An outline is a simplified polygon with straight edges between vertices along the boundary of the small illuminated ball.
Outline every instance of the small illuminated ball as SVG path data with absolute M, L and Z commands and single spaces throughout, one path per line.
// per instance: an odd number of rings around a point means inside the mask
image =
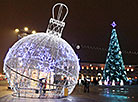
M 25 95 L 25 90 L 20 91 L 20 95 L 26 96 L 31 94 L 36 95 L 40 95 L 35 93 L 35 90 L 40 88 L 39 84 L 40 84 L 38 81 L 43 78 L 47 79 L 47 84 L 46 89 L 50 89 L 55 91 L 48 91 L 47 94 L 50 95 L 51 93 L 56 95 L 59 96 L 64 96 L 64 88 L 67 87 L 68 89 L 68 94 L 71 94 L 77 83 L 79 72 L 80 67 L 78 58 L 71 46 L 63 39 L 57 36 L 51 34 L 43 33 L 35 33 L 37 34 L 32 34 L 25 37 L 16 42 L 9 50 L 5 58 L 4 63 L 4 71 L 6 74 L 9 83 L 12 88 L 13 88 L 15 92 L 18 92 L 18 88 L 15 88 L 18 86 L 19 88 L 34 89 L 34 91 L 29 93 L 29 91 L 27 91 Z M 54 85 L 55 86 L 50 86 L 50 84 Z M 66 77 L 66 80 L 63 79 Z
M 80 45 L 77 45 L 76 48 L 77 49 L 79 50 L 80 49 Z

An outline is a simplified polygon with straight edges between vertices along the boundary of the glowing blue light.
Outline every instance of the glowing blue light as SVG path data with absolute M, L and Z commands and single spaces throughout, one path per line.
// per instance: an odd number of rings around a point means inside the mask
M 123 99 L 127 99 L 129 97 L 120 95 L 108 94 L 103 94 L 103 96 L 111 98 Z

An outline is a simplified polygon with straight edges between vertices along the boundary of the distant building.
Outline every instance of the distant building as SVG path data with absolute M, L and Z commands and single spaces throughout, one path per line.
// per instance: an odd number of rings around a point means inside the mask
M 82 79 L 83 81 L 84 77 L 85 77 L 91 80 L 92 83 L 95 78 L 97 81 L 102 78 L 104 68 L 105 64 L 91 63 L 80 63 L 80 70 L 79 79 Z M 125 65 L 125 67 L 127 74 L 127 78 L 130 79 L 137 79 L 138 77 L 138 65 Z

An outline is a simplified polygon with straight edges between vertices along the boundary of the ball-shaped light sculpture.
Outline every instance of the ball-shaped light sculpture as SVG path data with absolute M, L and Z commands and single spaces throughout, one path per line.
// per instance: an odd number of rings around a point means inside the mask
M 11 88 L 14 90 L 15 94 L 19 96 L 30 97 L 45 97 L 43 98 L 52 97 L 60 97 L 64 96 L 64 92 L 66 87 L 68 90 L 68 94 L 71 94 L 77 82 L 80 67 L 79 66 L 79 60 L 71 46 L 63 39 L 59 36 L 61 36 L 61 30 L 59 31 L 55 31 L 55 29 L 51 28 L 51 25 L 56 22 L 56 24 L 59 24 L 59 20 L 57 23 L 55 19 L 52 18 L 52 21 L 51 20 L 46 33 L 38 33 L 29 35 L 25 37 L 24 37 L 18 41 L 11 47 L 6 56 L 4 62 L 4 71 L 6 74 L 9 83 Z M 60 22 L 60 24 L 63 23 L 64 25 L 64 22 Z M 54 23 L 53 20 L 55 21 Z

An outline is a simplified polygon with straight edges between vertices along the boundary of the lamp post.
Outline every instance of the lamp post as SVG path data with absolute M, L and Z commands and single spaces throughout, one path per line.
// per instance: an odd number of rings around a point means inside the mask
M 32 34 L 35 34 L 37 32 L 34 30 L 29 30 L 29 28 L 28 27 L 24 27 L 24 29 L 19 29 L 17 28 L 14 30 L 17 35 L 18 39 L 18 40 L 24 37 L 25 36 Z

